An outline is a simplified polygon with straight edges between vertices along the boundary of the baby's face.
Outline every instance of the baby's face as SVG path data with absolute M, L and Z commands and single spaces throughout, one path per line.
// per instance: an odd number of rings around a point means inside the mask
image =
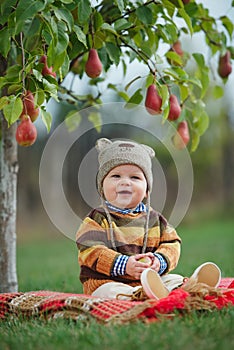
M 147 189 L 147 182 L 143 172 L 138 166 L 129 164 L 121 165 L 114 168 L 110 171 L 104 179 L 103 184 L 103 190 L 105 199 L 110 203 L 115 206 L 122 209 L 128 208 L 133 209 L 146 197 Z

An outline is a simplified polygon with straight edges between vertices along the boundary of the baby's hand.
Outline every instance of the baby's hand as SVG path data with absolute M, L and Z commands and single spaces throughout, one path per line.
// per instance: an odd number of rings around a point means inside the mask
M 138 254 L 130 257 L 128 260 L 126 267 L 126 273 L 136 279 L 140 279 L 141 274 L 145 269 L 149 267 L 154 266 L 154 255 L 151 253 L 147 253 L 143 254 Z M 150 257 L 151 261 L 151 263 L 148 261 L 149 262 L 139 261 L 146 257 Z
M 159 259 L 155 256 L 154 256 L 152 261 L 153 261 L 151 266 L 149 267 L 152 269 L 156 271 L 157 273 L 160 269 L 160 263 Z

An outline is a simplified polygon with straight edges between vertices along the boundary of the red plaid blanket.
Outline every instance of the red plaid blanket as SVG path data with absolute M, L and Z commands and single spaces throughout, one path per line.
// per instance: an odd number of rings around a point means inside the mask
M 207 309 L 212 310 L 217 310 L 230 305 L 234 306 L 234 278 L 222 278 L 220 286 L 220 292 L 217 294 L 210 294 L 201 299 L 180 288 L 172 291 L 167 297 L 159 300 L 148 300 L 141 302 L 117 300 L 92 297 L 88 295 L 57 292 L 51 291 L 36 291 L 0 294 L 0 318 L 3 319 L 7 317 L 18 317 L 35 318 L 40 317 L 46 319 L 67 318 L 71 318 L 75 320 L 85 320 L 94 318 L 102 322 L 110 322 L 121 323 L 128 322 L 140 319 L 146 322 L 154 321 L 158 320 L 162 317 L 172 317 L 179 312 L 183 310 L 183 314 L 195 309 L 203 310 Z

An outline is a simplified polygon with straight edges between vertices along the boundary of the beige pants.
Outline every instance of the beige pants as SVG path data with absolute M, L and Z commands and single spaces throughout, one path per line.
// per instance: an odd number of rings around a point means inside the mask
M 140 288 L 142 287 L 139 286 L 133 287 L 123 283 L 117 282 L 110 282 L 102 285 L 93 292 L 92 295 L 96 297 L 116 299 L 117 294 L 125 294 L 130 295 L 135 291 Z M 183 281 L 184 277 L 180 275 L 176 274 L 168 274 L 161 277 L 162 281 L 167 289 L 170 291 L 178 287 L 183 284 Z M 122 296 L 118 298 L 124 300 L 129 299 L 130 298 L 123 296 Z

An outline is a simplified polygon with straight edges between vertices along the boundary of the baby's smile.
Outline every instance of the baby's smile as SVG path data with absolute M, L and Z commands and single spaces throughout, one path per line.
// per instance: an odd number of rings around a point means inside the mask
M 117 191 L 117 194 L 132 194 L 132 192 L 127 190 L 120 190 L 122 191 Z

